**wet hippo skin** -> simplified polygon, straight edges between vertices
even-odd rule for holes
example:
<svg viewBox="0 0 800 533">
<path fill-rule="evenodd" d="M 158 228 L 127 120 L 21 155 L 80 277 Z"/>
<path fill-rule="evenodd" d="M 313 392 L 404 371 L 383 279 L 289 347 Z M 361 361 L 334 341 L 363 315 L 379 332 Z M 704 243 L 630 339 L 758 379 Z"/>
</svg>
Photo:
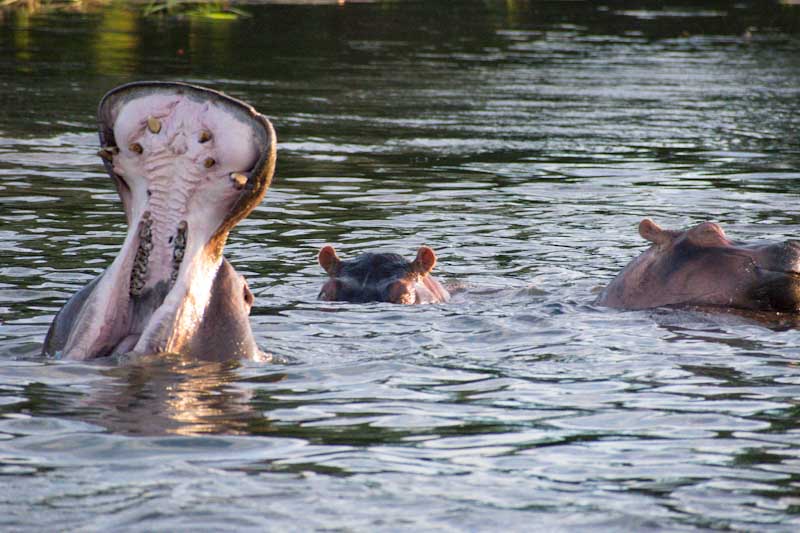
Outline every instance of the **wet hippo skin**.
<svg viewBox="0 0 800 533">
<path fill-rule="evenodd" d="M 595 301 L 597 305 L 628 309 L 644 309 L 665 306 L 706 306 L 768 312 L 793 313 L 800 311 L 800 241 L 788 240 L 783 242 L 743 244 L 729 240 L 720 226 L 712 222 L 705 222 L 684 231 L 664 230 L 648 218 L 639 223 L 639 234 L 652 243 L 651 247 L 628 264 L 609 284 Z"/>
</svg>

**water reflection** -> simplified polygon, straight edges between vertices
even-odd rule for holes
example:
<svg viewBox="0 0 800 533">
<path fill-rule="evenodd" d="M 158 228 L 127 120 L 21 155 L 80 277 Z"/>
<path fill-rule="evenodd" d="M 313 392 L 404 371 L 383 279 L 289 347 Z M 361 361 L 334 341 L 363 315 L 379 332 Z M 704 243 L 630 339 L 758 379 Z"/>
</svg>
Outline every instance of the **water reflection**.
<svg viewBox="0 0 800 533">
<path fill-rule="evenodd" d="M 122 72 L 129 75 L 133 73 L 141 55 L 142 42 L 139 17 L 133 7 L 117 4 L 108 9 L 101 12 L 92 46 L 93 54 L 92 64 L 98 74 Z"/>
<path fill-rule="evenodd" d="M 245 434 L 260 416 L 251 406 L 251 396 L 248 390 L 239 388 L 234 384 L 238 377 L 236 363 L 203 363 L 187 360 L 178 355 L 168 356 L 146 356 L 104 371 L 103 374 L 113 379 L 92 391 L 82 402 L 81 411 L 90 414 L 85 420 L 99 425 L 115 433 L 135 435 L 156 435 L 167 434 L 190 435 L 213 434 Z M 279 381 L 285 377 L 281 373 L 269 374 L 269 380 Z"/>
<path fill-rule="evenodd" d="M 59 415 L 76 424 L 87 424 L 116 434 L 148 436 L 169 435 L 242 434 L 265 431 L 269 424 L 261 412 L 253 408 L 253 392 L 247 387 L 240 386 L 241 376 L 237 363 L 222 364 L 191 361 L 176 355 L 160 357 L 147 356 L 123 363 L 103 362 L 92 365 L 82 365 L 62 363 L 41 367 L 40 363 L 10 365 L 4 368 L 4 380 L 8 387 L 12 375 L 21 385 L 2 391 L 4 399 L 0 404 L 16 410 L 24 404 L 23 410 L 39 416 Z M 277 383 L 286 378 L 286 374 L 277 369 L 258 376 L 257 383 Z M 6 430 L 14 431 L 9 425 Z"/>
</svg>

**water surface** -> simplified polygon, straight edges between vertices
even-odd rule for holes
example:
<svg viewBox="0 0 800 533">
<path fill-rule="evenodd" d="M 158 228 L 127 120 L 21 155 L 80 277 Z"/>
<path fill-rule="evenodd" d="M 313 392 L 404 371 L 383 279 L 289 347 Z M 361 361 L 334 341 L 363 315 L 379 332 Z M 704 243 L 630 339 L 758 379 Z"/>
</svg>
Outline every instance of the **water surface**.
<svg viewBox="0 0 800 533">
<path fill-rule="evenodd" d="M 709 219 L 722 223 L 732 239 L 796 238 L 800 214 L 800 8 L 768 2 L 458 2 L 402 2 L 251 6 L 248 20 L 212 22 L 190 17 L 146 18 L 119 4 L 87 13 L 4 14 L 0 21 L 0 268 L 0 525 L 4 530 L 247 529 L 419 530 L 572 529 L 721 529 L 795 531 L 800 525 L 800 426 L 798 418 L 800 331 L 770 328 L 732 316 L 670 311 L 624 312 L 592 307 L 596 292 L 645 246 L 635 229 L 643 216 L 675 229 Z M 119 365 L 48 360 L 38 356 L 49 322 L 66 299 L 110 264 L 126 231 L 121 206 L 98 160 L 94 113 L 101 94 L 118 84 L 139 79 L 174 79 L 208 85 L 245 100 L 272 119 L 279 136 L 279 169 L 263 204 L 232 233 L 225 252 L 257 296 L 251 319 L 258 343 L 281 363 L 212 364 L 160 357 Z M 440 277 L 466 287 L 450 304 L 415 307 L 322 303 L 315 300 L 324 277 L 315 253 L 329 242 L 345 257 L 371 250 L 397 251 L 411 258 L 422 243 L 436 249 Z"/>
</svg>

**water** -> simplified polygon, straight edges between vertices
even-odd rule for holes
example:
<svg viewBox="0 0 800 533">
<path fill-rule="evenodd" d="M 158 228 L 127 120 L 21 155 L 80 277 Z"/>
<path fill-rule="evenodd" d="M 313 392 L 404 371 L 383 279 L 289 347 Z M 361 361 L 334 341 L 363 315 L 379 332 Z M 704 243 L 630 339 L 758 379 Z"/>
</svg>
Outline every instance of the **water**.
<svg viewBox="0 0 800 533">
<path fill-rule="evenodd" d="M 363 4 L 248 6 L 253 18 L 231 22 L 184 18 L 145 19 L 121 5 L 85 13 L 4 14 L 0 20 L 0 505 L 3 530 L 316 530 L 524 530 L 720 529 L 794 531 L 800 526 L 800 424 L 798 420 L 800 331 L 773 329 L 735 317 L 674 311 L 622 312 L 592 307 L 596 292 L 644 246 L 635 226 L 645 215 L 675 229 L 705 220 L 720 221 L 733 239 L 795 238 L 800 217 L 800 8 L 767 2 L 674 2 L 663 8 L 650 2 L 404 2 Z M 138 79 L 176 79 L 212 86 L 244 99 L 271 118 L 279 135 L 278 174 L 264 202 L 233 234 L 225 251 L 257 296 L 251 319 L 258 343 L 282 363 L 209 364 L 164 357 L 120 365 L 47 360 L 38 356 L 48 324 L 63 301 L 111 262 L 126 231 L 120 205 L 98 161 L 94 113 L 101 94 L 118 84 Z M 346 258 L 368 250 L 396 251 L 411 258 L 422 243 L 437 250 L 439 277 L 465 287 L 450 304 L 416 307 L 322 303 L 315 300 L 324 277 L 315 252 L 329 242 Z"/>
</svg>

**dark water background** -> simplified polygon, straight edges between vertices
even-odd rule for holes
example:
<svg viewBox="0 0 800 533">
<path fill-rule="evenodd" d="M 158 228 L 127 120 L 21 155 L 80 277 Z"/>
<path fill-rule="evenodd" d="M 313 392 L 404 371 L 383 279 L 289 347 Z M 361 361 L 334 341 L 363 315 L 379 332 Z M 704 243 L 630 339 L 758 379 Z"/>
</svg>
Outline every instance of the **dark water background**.
<svg viewBox="0 0 800 533">
<path fill-rule="evenodd" d="M 140 18 L 138 9 L 117 5 L 82 14 L 6 12 L 0 18 L 0 524 L 2 530 L 276 530 L 717 529 L 795 531 L 800 527 L 800 330 L 772 330 L 734 317 L 670 311 L 622 312 L 592 307 L 595 292 L 644 247 L 635 226 L 645 215 L 670 228 L 715 219 L 737 240 L 797 237 L 800 217 L 800 7 L 768 2 L 557 2 L 464 0 L 304 6 L 251 6 L 252 19 Z M 216 365 L 162 358 L 117 366 L 46 360 L 37 356 L 50 319 L 65 299 L 109 264 L 125 235 L 123 211 L 98 161 L 94 111 L 102 93 L 121 83 L 141 79 L 175 79 L 208 85 L 244 99 L 271 118 L 279 135 L 279 170 L 264 203 L 232 234 L 226 253 L 257 295 L 252 320 L 259 345 L 286 363 Z M 315 252 L 329 242 L 345 256 L 382 248 L 412 257 L 421 243 L 436 248 L 441 277 L 467 286 L 449 305 L 417 306 L 322 304 L 315 299 L 323 278 Z"/>
</svg>

